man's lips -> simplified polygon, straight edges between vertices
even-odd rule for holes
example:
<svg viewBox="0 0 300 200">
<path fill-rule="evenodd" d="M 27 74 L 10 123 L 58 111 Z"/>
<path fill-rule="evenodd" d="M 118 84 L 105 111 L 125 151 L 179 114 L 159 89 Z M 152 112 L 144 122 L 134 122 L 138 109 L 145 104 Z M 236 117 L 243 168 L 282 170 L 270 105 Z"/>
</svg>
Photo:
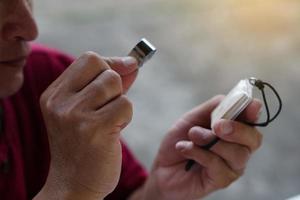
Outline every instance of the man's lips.
<svg viewBox="0 0 300 200">
<path fill-rule="evenodd" d="M 24 65 L 26 61 L 27 56 L 22 56 L 15 58 L 11 59 L 7 59 L 7 60 L 0 61 L 0 64 L 4 65 L 8 65 L 13 67 L 16 66 Z"/>
</svg>

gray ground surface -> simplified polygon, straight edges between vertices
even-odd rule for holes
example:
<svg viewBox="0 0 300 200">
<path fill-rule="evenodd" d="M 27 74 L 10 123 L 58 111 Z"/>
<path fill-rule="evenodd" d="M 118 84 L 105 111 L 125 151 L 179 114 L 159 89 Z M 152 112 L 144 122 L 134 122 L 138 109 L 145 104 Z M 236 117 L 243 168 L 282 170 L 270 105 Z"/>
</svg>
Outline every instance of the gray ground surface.
<svg viewBox="0 0 300 200">
<path fill-rule="evenodd" d="M 175 120 L 186 111 L 218 93 L 225 93 L 241 78 L 252 76 L 259 77 L 272 83 L 277 87 L 282 96 L 284 105 L 282 113 L 277 121 L 269 127 L 261 130 L 265 135 L 263 146 L 254 156 L 251 160 L 244 176 L 229 188 L 209 196 L 208 200 L 226 199 L 231 200 L 245 200 L 262 199 L 281 200 L 300 192 L 300 150 L 299 146 L 300 138 L 300 94 L 299 90 L 300 80 L 300 12 L 300 2 L 295 0 L 253 0 L 249 1 L 225 0 L 106 0 L 100 1 L 96 0 L 44 0 L 35 2 L 36 14 L 40 28 L 39 42 L 64 50 L 76 56 L 87 50 L 93 50 L 105 55 L 125 55 L 134 44 L 142 37 L 146 37 L 156 45 L 159 50 L 156 56 L 142 69 L 136 82 L 129 94 L 134 104 L 135 111 L 132 123 L 126 130 L 124 135 L 128 143 L 147 168 L 149 168 L 158 148 L 161 139 Z"/>
</svg>

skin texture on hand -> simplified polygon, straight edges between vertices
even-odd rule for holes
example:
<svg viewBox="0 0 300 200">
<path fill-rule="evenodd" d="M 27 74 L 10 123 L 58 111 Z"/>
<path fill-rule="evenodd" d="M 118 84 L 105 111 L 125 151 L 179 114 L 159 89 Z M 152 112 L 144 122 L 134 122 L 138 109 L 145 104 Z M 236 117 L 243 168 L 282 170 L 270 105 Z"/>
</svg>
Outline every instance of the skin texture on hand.
<svg viewBox="0 0 300 200">
<path fill-rule="evenodd" d="M 145 185 L 140 193 L 140 198 L 134 195 L 132 199 L 148 199 L 189 200 L 201 198 L 216 190 L 224 188 L 228 186 L 242 175 L 246 167 L 247 162 L 252 153 L 261 145 L 262 137 L 261 133 L 254 127 L 248 126 L 237 121 L 221 120 L 210 131 L 210 115 L 213 110 L 220 102 L 223 96 L 218 96 L 197 107 L 182 117 L 170 130 L 162 142 L 150 175 Z M 256 121 L 261 105 L 262 104 L 255 99 L 241 115 L 239 120 Z M 205 145 L 217 136 L 221 140 L 209 150 L 201 149 L 200 145 Z M 188 159 L 193 159 L 196 163 L 189 172 L 185 171 L 185 166 Z"/>
<path fill-rule="evenodd" d="M 61 75 L 58 79 L 54 81 L 42 95 L 40 103 L 48 133 L 50 146 L 51 160 L 49 175 L 45 186 L 36 199 L 99 199 L 103 198 L 114 190 L 118 182 L 121 168 L 121 147 L 119 139 L 121 130 L 130 122 L 132 115 L 132 106 L 130 102 L 124 94 L 135 80 L 137 73 L 137 65 L 135 60 L 129 57 L 121 58 L 102 58 L 98 55 L 92 52 L 87 52 L 69 66 Z"/>
</svg>

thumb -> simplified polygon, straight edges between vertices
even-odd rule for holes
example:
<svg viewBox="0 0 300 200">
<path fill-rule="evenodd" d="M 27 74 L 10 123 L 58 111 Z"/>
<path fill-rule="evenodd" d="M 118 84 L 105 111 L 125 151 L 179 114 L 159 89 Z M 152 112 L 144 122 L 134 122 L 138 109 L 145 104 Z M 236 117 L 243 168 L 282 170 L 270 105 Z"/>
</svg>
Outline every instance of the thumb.
<svg viewBox="0 0 300 200">
<path fill-rule="evenodd" d="M 125 76 L 130 74 L 138 70 L 138 66 L 137 61 L 135 58 L 128 56 L 126 57 L 105 57 L 103 58 L 106 63 L 115 71 L 122 76 Z"/>
<path fill-rule="evenodd" d="M 217 95 L 204 103 L 200 105 L 184 115 L 183 120 L 184 118 L 184 121 L 191 123 L 189 124 L 198 125 L 202 127 L 209 128 L 210 128 L 210 116 L 212 111 L 214 110 L 224 97 L 223 95 Z"/>
<path fill-rule="evenodd" d="M 137 61 L 135 58 L 127 56 L 128 57 L 105 57 L 103 58 L 106 63 L 108 63 L 109 66 L 121 76 L 122 80 L 123 90 L 125 94 L 131 86 L 135 80 L 137 76 L 138 72 L 138 66 Z"/>
</svg>

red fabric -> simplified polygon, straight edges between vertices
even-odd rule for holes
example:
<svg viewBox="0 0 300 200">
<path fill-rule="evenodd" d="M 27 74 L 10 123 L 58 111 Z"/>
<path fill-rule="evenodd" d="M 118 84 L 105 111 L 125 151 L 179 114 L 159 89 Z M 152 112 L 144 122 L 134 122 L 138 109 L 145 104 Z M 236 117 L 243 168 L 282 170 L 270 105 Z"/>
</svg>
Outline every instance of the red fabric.
<svg viewBox="0 0 300 200">
<path fill-rule="evenodd" d="M 32 45 L 32 52 L 29 58 L 24 71 L 25 77 L 24 85 L 17 94 L 1 101 L 2 106 L 4 110 L 4 132 L 0 134 L 0 200 L 21 200 L 32 199 L 40 190 L 45 182 L 48 172 L 50 158 L 47 134 L 39 107 L 39 96 L 47 87 L 52 82 L 56 79 L 67 66 L 69 66 L 73 59 L 71 57 L 52 49 L 37 45 Z M 133 156 L 124 143 L 122 145 L 123 159 L 121 177 L 118 185 L 114 192 L 107 197 L 108 200 L 125 199 L 133 191 L 143 184 L 146 178 L 146 174 L 143 168 Z"/>
</svg>

